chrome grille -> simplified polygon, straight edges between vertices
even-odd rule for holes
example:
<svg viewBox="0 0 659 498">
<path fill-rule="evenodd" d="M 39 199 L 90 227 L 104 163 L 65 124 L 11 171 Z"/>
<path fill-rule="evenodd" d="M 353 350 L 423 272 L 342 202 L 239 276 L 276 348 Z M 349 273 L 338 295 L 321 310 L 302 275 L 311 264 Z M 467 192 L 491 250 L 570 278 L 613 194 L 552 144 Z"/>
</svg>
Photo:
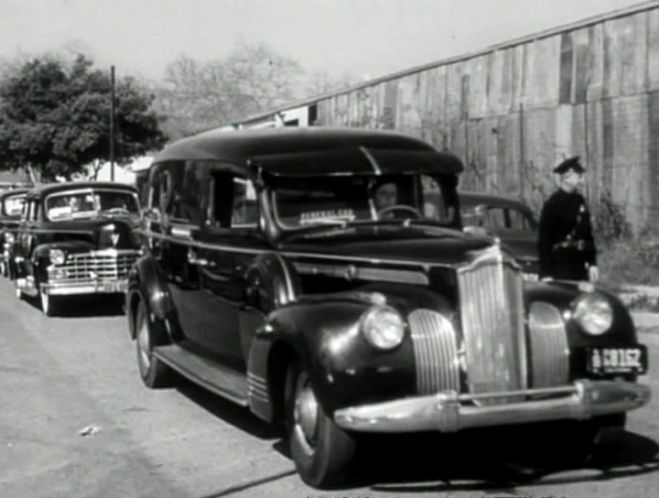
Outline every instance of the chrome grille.
<svg viewBox="0 0 659 498">
<path fill-rule="evenodd" d="M 429 394 L 444 390 L 460 391 L 459 362 L 455 331 L 450 321 L 437 312 L 425 309 L 418 309 L 409 314 L 408 318 L 415 357 L 417 388 L 418 394 Z"/>
<path fill-rule="evenodd" d="M 531 381 L 534 388 L 559 386 L 567 384 L 569 377 L 569 349 L 565 327 L 560 311 L 555 307 L 546 303 L 535 302 L 531 305 L 529 319 L 531 370 Z"/>
<path fill-rule="evenodd" d="M 56 268 L 64 271 L 64 276 L 57 279 L 58 281 L 77 282 L 87 282 L 91 280 L 114 280 L 127 278 L 130 269 L 139 256 L 139 251 L 133 250 L 112 250 L 102 251 L 93 251 L 89 253 L 75 254 L 68 255 L 64 265 L 58 266 Z"/>
<path fill-rule="evenodd" d="M 470 392 L 476 393 L 499 392 L 526 388 L 526 357 L 524 337 L 524 325 L 522 283 L 521 273 L 513 264 L 506 261 L 497 249 L 476 259 L 471 265 L 458 269 L 461 321 L 466 359 L 467 381 Z M 514 401 L 511 397 L 486 402 L 489 403 L 504 403 Z"/>
</svg>

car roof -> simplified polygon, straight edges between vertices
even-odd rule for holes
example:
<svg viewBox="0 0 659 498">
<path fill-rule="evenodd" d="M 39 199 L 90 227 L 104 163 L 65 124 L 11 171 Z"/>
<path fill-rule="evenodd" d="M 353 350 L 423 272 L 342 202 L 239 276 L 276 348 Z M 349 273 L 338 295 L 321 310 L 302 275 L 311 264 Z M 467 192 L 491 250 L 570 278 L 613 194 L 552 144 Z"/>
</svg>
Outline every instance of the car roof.
<svg viewBox="0 0 659 498">
<path fill-rule="evenodd" d="M 168 145 L 154 158 L 154 163 L 169 161 L 224 161 L 243 168 L 247 175 L 255 168 L 276 175 L 316 175 L 342 173 L 400 173 L 409 170 L 412 163 L 424 172 L 454 174 L 462 171 L 462 162 L 452 154 L 438 151 L 422 140 L 395 132 L 352 128 L 314 127 L 302 128 L 295 127 L 224 131 L 214 130 L 179 140 Z"/>
<path fill-rule="evenodd" d="M 513 196 L 498 194 L 484 192 L 459 190 L 460 202 L 462 208 L 472 207 L 481 205 L 507 207 L 529 212 L 533 214 L 533 210 L 521 199 Z"/>
<path fill-rule="evenodd" d="M 42 197 L 52 193 L 74 189 L 95 188 L 108 188 L 122 190 L 128 190 L 137 194 L 137 189 L 133 186 L 128 184 L 113 182 L 81 181 L 75 181 L 73 182 L 66 182 L 43 184 L 31 189 L 28 194 L 31 197 Z"/>
</svg>

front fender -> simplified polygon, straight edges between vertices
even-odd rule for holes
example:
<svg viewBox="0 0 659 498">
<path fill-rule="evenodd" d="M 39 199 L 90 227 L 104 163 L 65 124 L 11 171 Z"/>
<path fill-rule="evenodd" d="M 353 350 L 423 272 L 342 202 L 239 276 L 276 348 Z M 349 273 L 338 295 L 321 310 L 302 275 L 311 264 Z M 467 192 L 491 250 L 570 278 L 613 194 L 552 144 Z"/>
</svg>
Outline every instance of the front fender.
<svg viewBox="0 0 659 498">
<path fill-rule="evenodd" d="M 132 319 L 135 315 L 139 298 L 145 298 L 148 311 L 156 318 L 163 320 L 168 318 L 173 309 L 173 305 L 167 287 L 166 282 L 157 265 L 150 254 L 145 254 L 137 260 L 131 269 L 128 276 L 128 290 L 126 294 L 126 307 L 129 323 L 131 337 L 135 338 L 134 320 Z"/>
<path fill-rule="evenodd" d="M 637 346 L 638 342 L 635 327 L 630 313 L 618 297 L 603 289 L 570 282 L 553 282 L 530 284 L 527 288 L 526 298 L 528 310 L 535 302 L 547 303 L 556 308 L 561 316 L 569 350 L 569 378 L 573 380 L 592 376 L 588 368 L 588 348 L 595 347 L 612 347 Z M 598 336 L 589 335 L 573 317 L 574 302 L 581 296 L 589 292 L 596 292 L 609 302 L 613 315 L 612 324 L 608 331 Z"/>
<path fill-rule="evenodd" d="M 268 315 L 262 327 L 258 331 L 251 346 L 248 365 L 251 377 L 264 380 L 268 388 L 271 399 L 277 399 L 276 379 L 280 379 L 287 365 L 281 365 L 276 353 L 283 350 L 288 358 L 294 354 L 302 361 L 310 376 L 318 399 L 326 413 L 331 414 L 335 409 L 359 403 L 382 401 L 412 394 L 415 388 L 414 355 L 408 332 L 400 346 L 391 351 L 381 351 L 368 344 L 360 332 L 360 319 L 371 303 L 345 300 L 304 303 L 299 302 L 279 309 Z"/>
<path fill-rule="evenodd" d="M 561 313 L 565 322 L 570 347 L 577 347 L 611 344 L 635 344 L 637 340 L 636 332 L 632 317 L 626 307 L 618 297 L 604 289 L 571 282 L 550 281 L 548 282 L 529 284 L 526 289 L 526 308 L 530 310 L 530 305 L 534 302 L 544 302 L 555 306 Z M 613 315 L 613 321 L 609 331 L 599 336 L 593 336 L 586 333 L 572 316 L 573 303 L 581 296 L 589 292 L 596 292 L 607 299 L 612 309 Z"/>
</svg>

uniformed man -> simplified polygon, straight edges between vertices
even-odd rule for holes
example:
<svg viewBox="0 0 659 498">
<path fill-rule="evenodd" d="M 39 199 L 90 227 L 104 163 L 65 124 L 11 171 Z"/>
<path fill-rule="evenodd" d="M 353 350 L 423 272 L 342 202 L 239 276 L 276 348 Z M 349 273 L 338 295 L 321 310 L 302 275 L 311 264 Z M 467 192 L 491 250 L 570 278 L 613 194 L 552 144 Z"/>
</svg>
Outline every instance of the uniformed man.
<svg viewBox="0 0 659 498">
<path fill-rule="evenodd" d="M 553 171 L 560 175 L 560 188 L 547 199 L 542 209 L 539 225 L 539 252 L 540 278 L 546 279 L 551 278 L 555 279 L 597 281 L 599 276 L 596 259 L 596 249 L 592 233 L 591 218 L 584 197 L 578 192 L 583 182 L 584 169 L 577 156 L 560 163 Z"/>
</svg>

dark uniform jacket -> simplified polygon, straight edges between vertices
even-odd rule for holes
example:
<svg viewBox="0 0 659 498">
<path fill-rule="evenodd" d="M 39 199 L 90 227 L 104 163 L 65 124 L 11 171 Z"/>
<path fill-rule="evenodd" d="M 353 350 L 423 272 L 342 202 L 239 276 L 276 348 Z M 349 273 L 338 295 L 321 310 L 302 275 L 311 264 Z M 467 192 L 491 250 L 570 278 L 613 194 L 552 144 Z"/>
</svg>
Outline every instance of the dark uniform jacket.
<svg viewBox="0 0 659 498">
<path fill-rule="evenodd" d="M 549 197 L 542 209 L 539 225 L 539 252 L 540 278 L 551 277 L 556 279 L 579 280 L 588 280 L 588 267 L 596 264 L 596 250 L 592 233 L 591 218 L 584 197 L 577 192 L 569 193 L 560 189 Z"/>
</svg>

